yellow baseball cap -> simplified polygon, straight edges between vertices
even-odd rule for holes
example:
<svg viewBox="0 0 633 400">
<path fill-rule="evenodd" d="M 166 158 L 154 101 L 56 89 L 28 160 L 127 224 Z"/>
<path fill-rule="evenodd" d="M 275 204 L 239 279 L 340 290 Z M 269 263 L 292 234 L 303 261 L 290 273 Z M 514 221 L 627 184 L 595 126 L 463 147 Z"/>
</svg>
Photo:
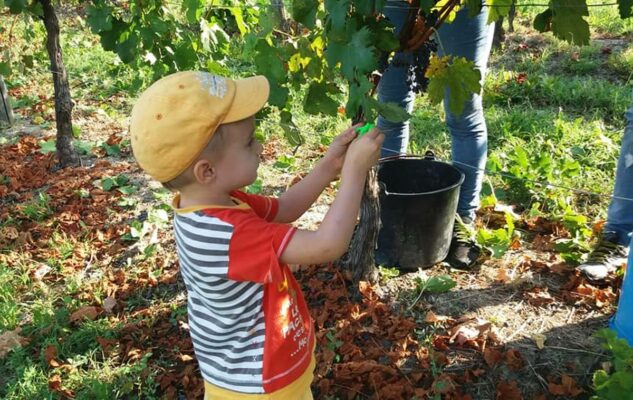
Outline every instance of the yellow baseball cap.
<svg viewBox="0 0 633 400">
<path fill-rule="evenodd" d="M 269 84 L 265 76 L 255 76 L 243 79 L 234 80 L 205 72 L 185 71 L 172 74 L 161 79 L 154 83 L 140 95 L 132 110 L 130 128 L 132 150 L 138 163 L 147 173 L 160 182 L 167 182 L 178 176 L 192 164 L 209 142 L 219 125 L 238 121 L 254 115 L 266 104 L 269 94 Z"/>
</svg>

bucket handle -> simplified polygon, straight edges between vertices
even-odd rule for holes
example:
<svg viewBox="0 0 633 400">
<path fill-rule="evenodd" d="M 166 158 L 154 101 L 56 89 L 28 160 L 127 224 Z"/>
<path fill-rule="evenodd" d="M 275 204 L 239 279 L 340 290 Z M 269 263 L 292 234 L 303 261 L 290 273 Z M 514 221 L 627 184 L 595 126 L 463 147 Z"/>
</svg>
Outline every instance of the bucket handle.
<svg viewBox="0 0 633 400">
<path fill-rule="evenodd" d="M 437 161 L 437 158 L 435 154 L 432 150 L 427 150 L 424 155 L 424 156 L 405 153 L 406 154 L 399 154 L 391 156 L 388 156 L 380 159 L 380 161 L 386 161 L 402 159 L 422 159 L 432 161 Z"/>
</svg>

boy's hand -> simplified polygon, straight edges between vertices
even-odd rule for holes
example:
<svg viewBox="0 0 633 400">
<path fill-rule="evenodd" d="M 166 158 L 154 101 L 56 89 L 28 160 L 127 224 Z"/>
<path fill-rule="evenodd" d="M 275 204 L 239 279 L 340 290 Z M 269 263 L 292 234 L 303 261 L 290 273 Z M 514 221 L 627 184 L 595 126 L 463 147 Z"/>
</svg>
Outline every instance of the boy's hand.
<svg viewBox="0 0 633 400">
<path fill-rule="evenodd" d="M 378 128 L 374 128 L 366 134 L 354 142 L 350 145 L 345 158 L 344 171 L 355 171 L 363 173 L 363 174 L 378 162 L 383 141 L 384 141 L 384 135 Z"/>
<path fill-rule="evenodd" d="M 330 167 L 338 174 L 342 169 L 347 151 L 350 144 L 356 137 L 356 129 L 362 124 L 357 124 L 344 131 L 335 138 L 330 145 L 323 159 L 326 164 Z"/>
</svg>

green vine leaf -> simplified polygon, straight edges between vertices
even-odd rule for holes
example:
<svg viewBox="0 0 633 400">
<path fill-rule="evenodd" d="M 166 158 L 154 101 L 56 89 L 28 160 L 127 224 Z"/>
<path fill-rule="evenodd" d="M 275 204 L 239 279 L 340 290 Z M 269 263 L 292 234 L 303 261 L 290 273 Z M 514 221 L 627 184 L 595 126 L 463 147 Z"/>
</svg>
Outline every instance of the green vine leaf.
<svg viewBox="0 0 633 400">
<path fill-rule="evenodd" d="M 281 125 L 284 131 L 284 135 L 289 144 L 293 146 L 298 146 L 304 143 L 304 139 L 299 129 L 294 121 L 292 114 L 289 111 L 285 110 L 280 113 Z"/>
<path fill-rule="evenodd" d="M 5 4 L 8 8 L 9 6 L 9 11 L 14 14 L 18 14 L 25 10 L 27 6 L 27 0 L 5 0 Z"/>
<path fill-rule="evenodd" d="M 365 74 L 370 72 L 376 68 L 377 64 L 377 60 L 374 52 L 375 48 L 371 44 L 370 38 L 371 34 L 367 27 L 363 27 L 351 35 L 351 40 L 344 42 L 330 42 L 325 51 L 329 66 L 335 66 L 340 62 L 342 75 L 350 81 L 354 80 L 358 74 Z"/>
<path fill-rule="evenodd" d="M 242 9 L 238 7 L 230 7 L 229 10 L 235 19 L 235 21 L 241 36 L 244 36 L 248 31 L 249 33 L 249 28 L 245 23 Z"/>
<path fill-rule="evenodd" d="M 561 39 L 577 45 L 584 45 L 588 44 L 590 35 L 588 22 L 583 17 L 589 15 L 585 0 L 551 0 L 552 20 L 551 28 L 555 36 Z"/>
<path fill-rule="evenodd" d="M 200 20 L 204 11 L 204 4 L 199 0 L 183 0 L 182 7 L 185 12 L 186 17 L 189 23 L 193 24 L 197 24 Z"/>
<path fill-rule="evenodd" d="M 356 116 L 356 112 L 361 108 L 365 109 L 366 119 L 370 121 L 376 119 L 371 115 L 367 114 L 368 109 L 367 104 L 366 95 L 373 87 L 372 83 L 366 79 L 359 79 L 350 84 L 348 100 L 345 107 L 347 117 L 352 119 Z"/>
<path fill-rule="evenodd" d="M 540 13 L 536 16 L 533 22 L 534 28 L 540 32 L 544 32 L 551 31 L 552 12 L 550 8 Z"/>
<path fill-rule="evenodd" d="M 91 29 L 93 33 L 98 33 L 104 31 L 108 31 L 112 29 L 112 10 L 108 7 L 97 7 L 90 5 L 87 9 L 87 22 Z"/>
<path fill-rule="evenodd" d="M 473 17 L 477 15 L 481 12 L 482 8 L 482 1 L 480 0 L 464 0 L 464 5 L 468 8 L 469 12 L 469 17 Z M 423 0 L 422 3 L 424 3 L 424 1 L 430 1 L 428 0 Z M 490 19 L 489 17 L 489 21 L 490 23 Z"/>
<path fill-rule="evenodd" d="M 628 18 L 632 16 L 633 16 L 633 0 L 618 0 L 618 6 L 621 19 Z"/>
<path fill-rule="evenodd" d="M 354 2 L 354 6 L 359 13 L 365 16 L 369 17 L 381 12 L 386 4 L 388 0 L 362 0 Z"/>
<path fill-rule="evenodd" d="M 341 93 L 336 85 L 317 82 L 314 82 L 310 84 L 304 103 L 304 110 L 310 114 L 319 114 L 321 113 L 334 116 L 337 115 L 339 104 L 336 100 L 332 99 L 329 95 Z"/>
<path fill-rule="evenodd" d="M 309 29 L 314 28 L 316 21 L 317 8 L 319 3 L 315 1 L 307 0 L 292 0 L 291 14 L 293 19 L 298 22 L 302 24 Z"/>
<path fill-rule="evenodd" d="M 254 60 L 257 68 L 259 72 L 265 74 L 270 79 L 277 82 L 285 82 L 286 78 L 286 71 L 282 62 L 277 52 L 277 48 L 273 47 L 265 39 L 260 39 L 255 48 L 257 53 Z"/>
<path fill-rule="evenodd" d="M 200 23 L 201 35 L 200 33 L 201 42 L 205 51 L 212 51 L 214 48 L 223 47 L 227 52 L 229 48 L 230 36 L 217 24 L 213 23 L 209 23 L 205 20 L 201 20 Z"/>
<path fill-rule="evenodd" d="M 451 96 L 448 104 L 450 111 L 459 116 L 463 111 L 466 100 L 474 93 L 479 93 L 481 90 L 481 74 L 473 62 L 461 57 L 456 57 L 446 56 L 431 62 L 427 75 L 429 78 L 428 92 L 429 100 L 434 104 L 439 104 L 444 98 L 446 90 L 450 90 Z"/>
<path fill-rule="evenodd" d="M 135 60 L 138 55 L 139 45 L 139 37 L 133 32 L 127 32 L 123 35 L 127 38 L 116 45 L 116 51 L 120 59 L 125 63 L 130 63 Z"/>
<path fill-rule="evenodd" d="M 391 102 L 385 103 L 380 102 L 374 99 L 370 99 L 370 102 L 380 115 L 389 121 L 394 122 L 403 122 L 408 120 L 411 116 L 406 110 L 402 108 L 399 104 Z"/>
<path fill-rule="evenodd" d="M 509 16 L 508 15 L 513 2 L 513 0 L 488 0 L 487 3 L 488 9 L 489 7 L 488 22 L 489 24 L 498 20 L 503 17 Z"/>
<path fill-rule="evenodd" d="M 325 6 L 328 11 L 328 21 L 332 32 L 344 32 L 350 4 L 349 0 L 325 0 Z"/>
</svg>

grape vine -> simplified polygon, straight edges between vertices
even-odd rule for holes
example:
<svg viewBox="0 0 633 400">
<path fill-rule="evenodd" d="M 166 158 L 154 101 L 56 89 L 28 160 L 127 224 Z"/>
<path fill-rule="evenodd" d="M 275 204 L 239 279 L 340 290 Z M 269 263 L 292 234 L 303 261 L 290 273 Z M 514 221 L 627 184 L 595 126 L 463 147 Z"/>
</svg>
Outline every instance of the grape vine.
<svg viewBox="0 0 633 400">
<path fill-rule="evenodd" d="M 380 73 L 396 53 L 407 53 L 407 57 L 396 56 L 395 63 L 409 67 L 409 83 L 416 92 L 427 91 L 431 102 L 440 102 L 448 87 L 455 96 L 449 107 L 456 113 L 460 112 L 462 99 L 480 90 L 480 75 L 473 64 L 463 59 L 444 58 L 440 60 L 433 54 L 437 48 L 431 39 L 439 24 L 451 22 L 459 7 L 467 7 L 474 16 L 484 7 L 489 7 L 489 23 L 508 14 L 512 0 L 450 0 L 409 0 L 401 2 L 390 0 L 289 0 L 291 4 L 284 4 L 279 0 L 273 4 L 289 8 L 291 20 L 282 22 L 269 1 L 249 0 L 236 3 L 231 0 L 78 0 L 79 4 L 86 6 L 87 21 L 92 30 L 99 35 L 103 48 L 116 52 L 122 61 L 141 71 L 151 71 L 149 76 L 139 73 L 138 86 L 177 70 L 202 69 L 229 76 L 230 51 L 237 47 L 242 50 L 241 59 L 252 61 L 254 72 L 266 75 L 272 84 L 270 104 L 278 108 L 290 143 L 296 144 L 303 141 L 293 122 L 292 107 L 299 102 L 306 113 L 335 115 L 343 110 L 348 118 L 374 120 L 379 113 L 391 121 L 402 121 L 410 116 L 396 104 L 378 102 L 373 96 Z M 534 25 L 539 31 L 550 31 L 557 37 L 579 45 L 589 41 L 588 10 L 585 0 L 547 0 L 548 8 L 536 17 Z M 399 37 L 394 34 L 394 28 L 383 15 L 385 8 L 403 5 L 411 10 L 408 24 Z M 42 14 L 37 0 L 0 0 L 0 8 L 6 7 L 12 13 L 30 12 L 34 15 Z M 626 18 L 632 15 L 633 0 L 618 0 L 620 16 Z M 426 71 L 429 63 L 434 66 L 432 71 Z"/>
</svg>

